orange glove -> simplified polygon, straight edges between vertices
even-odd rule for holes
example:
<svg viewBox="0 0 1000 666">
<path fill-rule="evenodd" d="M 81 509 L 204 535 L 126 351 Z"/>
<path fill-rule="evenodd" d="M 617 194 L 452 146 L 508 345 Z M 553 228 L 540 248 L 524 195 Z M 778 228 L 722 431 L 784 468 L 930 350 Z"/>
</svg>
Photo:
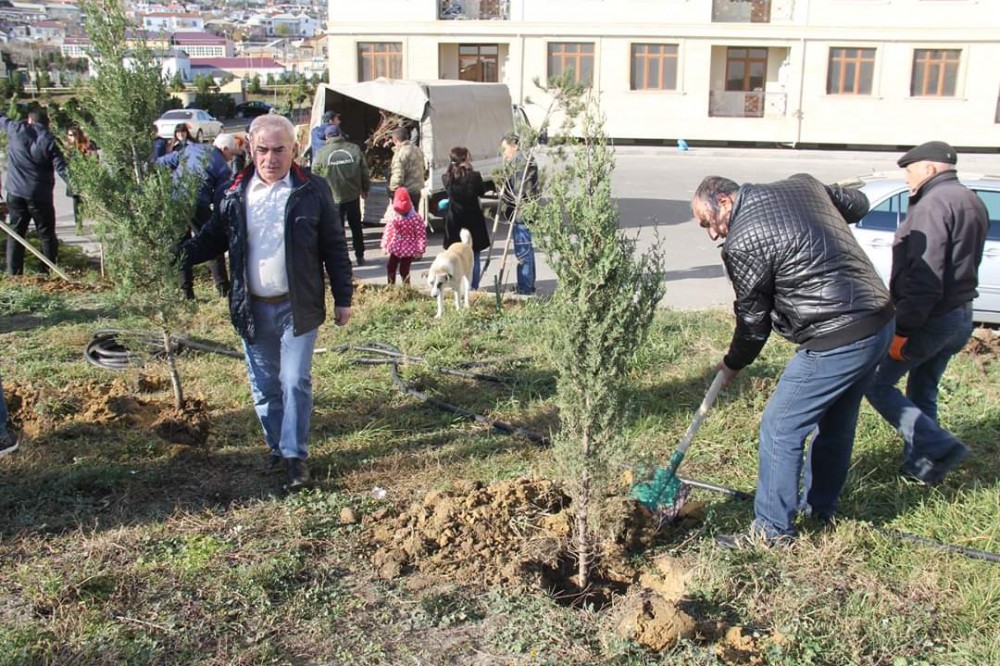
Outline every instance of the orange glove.
<svg viewBox="0 0 1000 666">
<path fill-rule="evenodd" d="M 889 349 L 889 357 L 896 361 L 902 362 L 907 360 L 903 353 L 904 346 L 907 344 L 908 338 L 899 334 L 895 334 Z"/>
</svg>

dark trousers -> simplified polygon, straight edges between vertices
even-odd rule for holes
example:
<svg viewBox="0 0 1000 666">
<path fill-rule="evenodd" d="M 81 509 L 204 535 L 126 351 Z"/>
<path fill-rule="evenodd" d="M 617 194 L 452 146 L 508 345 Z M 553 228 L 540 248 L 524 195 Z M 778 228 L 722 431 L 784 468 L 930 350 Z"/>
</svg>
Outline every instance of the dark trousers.
<svg viewBox="0 0 1000 666">
<path fill-rule="evenodd" d="M 354 199 L 356 200 L 343 202 L 335 204 L 334 211 L 339 223 L 350 228 L 354 252 L 357 258 L 363 258 L 365 250 L 360 204 L 360 199 Z"/>
<path fill-rule="evenodd" d="M 387 264 L 388 284 L 395 284 L 397 267 L 401 278 L 404 284 L 410 284 L 410 269 L 413 257 L 400 257 L 396 255 L 390 254 Z"/>
<path fill-rule="evenodd" d="M 228 292 L 229 282 L 224 255 L 220 255 L 206 262 L 208 266 L 217 289 Z M 191 222 L 190 228 L 180 240 L 182 242 L 198 232 L 211 218 L 211 207 L 199 205 L 196 210 L 195 218 Z M 193 289 L 193 268 L 189 266 L 182 269 L 181 274 L 181 286 L 184 291 L 188 292 Z"/>
<path fill-rule="evenodd" d="M 53 200 L 33 199 L 8 194 L 7 201 L 9 206 L 10 226 L 22 237 L 27 235 L 29 221 L 33 220 L 41 245 L 41 251 L 51 262 L 56 263 L 58 252 L 58 243 L 55 227 L 55 212 Z M 23 271 L 25 248 L 13 238 L 8 237 L 6 251 L 7 268 L 10 275 L 21 275 Z M 48 273 L 49 268 L 43 264 L 41 268 L 41 272 Z"/>
</svg>

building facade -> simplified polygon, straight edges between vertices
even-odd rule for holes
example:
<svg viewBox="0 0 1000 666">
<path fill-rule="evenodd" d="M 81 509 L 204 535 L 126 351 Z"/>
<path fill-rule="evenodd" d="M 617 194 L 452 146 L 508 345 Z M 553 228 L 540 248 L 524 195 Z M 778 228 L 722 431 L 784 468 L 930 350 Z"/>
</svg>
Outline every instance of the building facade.
<svg viewBox="0 0 1000 666">
<path fill-rule="evenodd" d="M 331 82 L 353 82 L 379 77 L 422 79 L 439 78 L 505 82 L 534 122 L 541 120 L 548 99 L 532 82 L 567 72 L 599 92 L 608 134 L 618 139 L 850 146 L 905 146 L 940 137 L 960 147 L 997 148 L 1000 144 L 1000 13 L 997 0 L 370 0 L 364 4 L 329 1 L 329 62 Z"/>
</svg>

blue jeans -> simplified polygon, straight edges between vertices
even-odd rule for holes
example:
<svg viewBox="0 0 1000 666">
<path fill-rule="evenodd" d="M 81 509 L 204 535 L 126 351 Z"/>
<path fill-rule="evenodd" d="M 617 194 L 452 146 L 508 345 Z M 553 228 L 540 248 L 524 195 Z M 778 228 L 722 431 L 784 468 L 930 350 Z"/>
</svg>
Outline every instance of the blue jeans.
<svg viewBox="0 0 1000 666">
<path fill-rule="evenodd" d="M 478 290 L 481 278 L 481 267 L 480 256 L 481 252 L 473 251 L 473 273 L 471 281 L 471 290 Z"/>
<path fill-rule="evenodd" d="M 533 294 L 535 290 L 535 280 L 536 276 L 535 265 L 535 258 L 532 237 L 529 229 L 525 223 L 518 221 L 514 223 L 513 237 L 514 252 L 517 263 L 517 294 Z"/>
<path fill-rule="evenodd" d="M 276 304 L 253 301 L 252 308 L 255 330 L 255 341 L 251 344 L 244 340 L 244 347 L 255 410 L 262 426 L 271 453 L 286 458 L 308 458 L 307 443 L 312 404 L 311 362 L 318 328 L 298 336 L 293 335 L 291 300 Z"/>
<path fill-rule="evenodd" d="M 795 535 L 795 518 L 800 505 L 823 518 L 829 518 L 835 511 L 849 468 L 861 399 L 873 378 L 879 362 L 886 354 L 894 332 L 894 321 L 890 321 L 872 336 L 826 351 L 799 350 L 785 368 L 762 416 L 760 428 L 759 475 L 755 500 L 755 519 L 753 529 L 769 538 Z M 805 439 L 814 431 L 818 431 L 812 441 L 800 492 Z"/>
<path fill-rule="evenodd" d="M 931 316 L 919 330 L 912 333 L 902 351 L 907 360 L 900 362 L 887 357 L 882 360 L 874 381 L 866 395 L 873 407 L 900 433 L 904 441 L 904 465 L 925 458 L 935 462 L 943 459 L 961 441 L 937 424 L 937 407 L 938 383 L 952 357 L 964 347 L 972 332 L 972 304 L 968 303 L 941 315 Z M 908 372 L 905 397 L 895 385 Z"/>
</svg>

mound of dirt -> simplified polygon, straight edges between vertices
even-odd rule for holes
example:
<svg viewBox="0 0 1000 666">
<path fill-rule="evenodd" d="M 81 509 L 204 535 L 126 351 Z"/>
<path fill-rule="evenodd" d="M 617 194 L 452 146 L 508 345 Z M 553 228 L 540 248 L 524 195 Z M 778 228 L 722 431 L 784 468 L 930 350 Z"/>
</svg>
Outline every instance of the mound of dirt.
<svg viewBox="0 0 1000 666">
<path fill-rule="evenodd" d="M 120 377 L 108 383 L 93 381 L 59 387 L 41 387 L 13 382 L 5 385 L 4 389 L 11 420 L 18 429 L 31 438 L 49 435 L 56 431 L 74 426 L 141 429 L 153 432 L 168 442 L 189 445 L 203 445 L 209 435 L 209 421 L 205 404 L 198 400 L 188 400 L 183 411 L 179 412 L 173 408 L 171 401 L 163 399 L 141 399 L 137 397 L 134 383 Z"/>
<path fill-rule="evenodd" d="M 457 581 L 513 585 L 521 585 L 532 566 L 544 564 L 555 568 L 570 528 L 569 515 L 564 511 L 570 499 L 550 481 L 519 479 L 488 486 L 480 483 L 466 483 L 451 491 L 433 491 L 399 515 L 393 516 L 385 509 L 364 519 L 375 549 L 372 560 L 380 576 L 388 580 L 413 571 Z"/>
</svg>

